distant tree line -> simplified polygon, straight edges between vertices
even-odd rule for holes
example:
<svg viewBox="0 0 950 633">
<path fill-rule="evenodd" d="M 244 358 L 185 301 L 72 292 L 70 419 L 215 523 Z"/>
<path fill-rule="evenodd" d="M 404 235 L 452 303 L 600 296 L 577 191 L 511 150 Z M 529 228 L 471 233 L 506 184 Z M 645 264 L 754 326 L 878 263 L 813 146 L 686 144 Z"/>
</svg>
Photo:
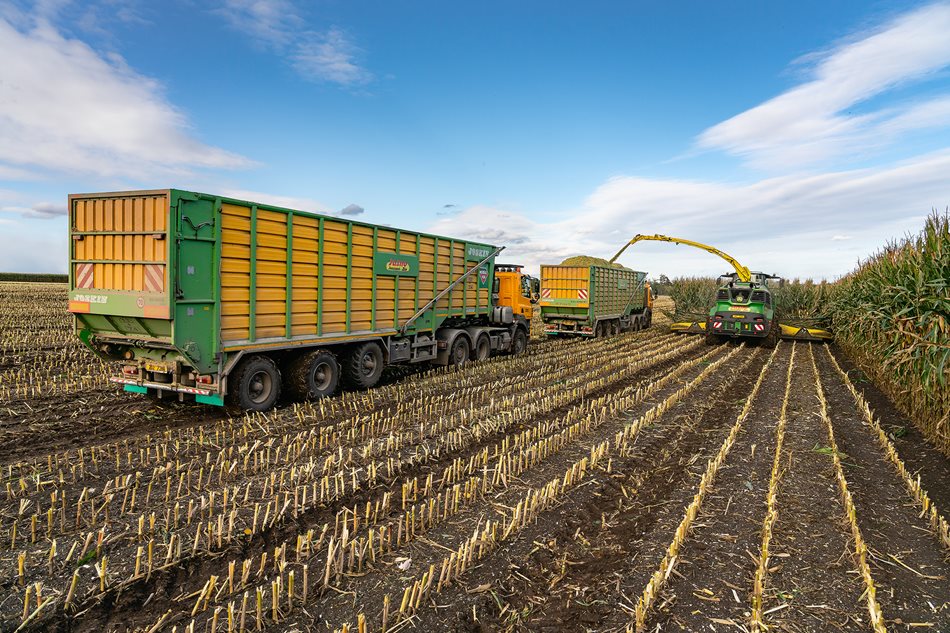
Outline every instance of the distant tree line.
<svg viewBox="0 0 950 633">
<path fill-rule="evenodd" d="M 31 282 L 68 283 L 68 274 L 38 273 L 20 273 L 0 272 L 0 281 Z"/>
</svg>

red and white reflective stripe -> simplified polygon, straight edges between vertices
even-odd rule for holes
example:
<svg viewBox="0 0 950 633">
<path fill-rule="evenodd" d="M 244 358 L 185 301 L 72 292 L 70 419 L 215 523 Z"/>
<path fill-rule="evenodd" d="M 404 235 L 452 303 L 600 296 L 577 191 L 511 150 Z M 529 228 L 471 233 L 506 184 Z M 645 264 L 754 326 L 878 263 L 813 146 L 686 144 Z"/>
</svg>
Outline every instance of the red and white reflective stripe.
<svg viewBox="0 0 950 633">
<path fill-rule="evenodd" d="M 579 289 L 578 292 L 578 298 L 580 299 L 584 299 L 584 300 L 588 299 L 588 291 L 585 289 Z"/>
<path fill-rule="evenodd" d="M 551 292 L 551 290 L 547 288 L 542 288 L 540 294 L 541 298 L 550 298 Z"/>
<path fill-rule="evenodd" d="M 716 329 L 721 329 L 722 323 L 721 321 L 717 321 L 713 323 L 713 328 Z"/>
<path fill-rule="evenodd" d="M 756 331 L 762 331 L 764 330 L 764 326 L 761 324 L 754 324 L 754 327 Z"/>
<path fill-rule="evenodd" d="M 145 291 L 150 292 L 155 292 L 159 293 L 164 292 L 164 265 L 150 265 L 144 266 L 144 279 Z"/>
<path fill-rule="evenodd" d="M 93 273 L 94 269 L 94 265 L 91 263 L 81 263 L 76 265 L 75 282 L 75 287 L 80 288 L 89 289 L 93 288 L 94 277 Z"/>
</svg>

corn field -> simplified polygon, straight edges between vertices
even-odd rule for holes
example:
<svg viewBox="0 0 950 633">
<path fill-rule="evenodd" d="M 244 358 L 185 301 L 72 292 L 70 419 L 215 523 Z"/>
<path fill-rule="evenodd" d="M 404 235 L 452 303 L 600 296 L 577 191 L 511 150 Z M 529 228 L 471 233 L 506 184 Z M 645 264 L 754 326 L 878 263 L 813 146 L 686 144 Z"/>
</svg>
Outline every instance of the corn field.
<svg viewBox="0 0 950 633">
<path fill-rule="evenodd" d="M 15 631 L 245 632 L 250 631 L 406 631 L 903 630 L 897 621 L 938 631 L 950 628 L 950 533 L 945 518 L 947 461 L 921 441 L 898 411 L 875 407 L 879 391 L 857 380 L 836 348 L 783 341 L 774 350 L 740 345 L 705 346 L 701 338 L 673 335 L 659 328 L 584 341 L 534 341 L 528 352 L 455 368 L 392 374 L 378 388 L 251 415 L 195 405 L 161 403 L 117 391 L 107 383 L 108 369 L 87 354 L 70 333 L 63 286 L 0 283 L 8 310 L 0 334 L 0 434 L 0 584 L 0 629 Z M 697 297 L 706 282 L 694 279 Z M 894 435 L 898 424 L 912 435 Z"/>
<path fill-rule="evenodd" d="M 832 322 L 841 345 L 911 418 L 918 421 L 924 433 L 950 457 L 950 306 L 950 215 L 933 213 L 919 234 L 888 245 L 835 285 L 831 310 Z"/>
</svg>

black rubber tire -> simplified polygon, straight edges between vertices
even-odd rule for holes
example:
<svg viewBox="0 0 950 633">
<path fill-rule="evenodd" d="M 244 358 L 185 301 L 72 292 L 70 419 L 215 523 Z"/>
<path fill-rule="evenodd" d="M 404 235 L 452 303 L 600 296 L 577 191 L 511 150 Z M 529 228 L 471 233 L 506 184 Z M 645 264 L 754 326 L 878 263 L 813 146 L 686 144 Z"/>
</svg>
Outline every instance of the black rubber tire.
<svg viewBox="0 0 950 633">
<path fill-rule="evenodd" d="M 303 401 L 332 396 L 336 391 L 339 385 L 341 371 L 335 355 L 327 350 L 318 349 L 303 354 L 292 361 L 288 368 L 286 383 L 289 394 L 294 400 Z"/>
<path fill-rule="evenodd" d="M 366 342 L 356 345 L 347 352 L 343 359 L 342 366 L 342 372 L 343 382 L 348 388 L 362 390 L 371 388 L 376 385 L 382 374 L 384 366 L 383 350 L 374 342 Z"/>
<path fill-rule="evenodd" d="M 777 346 L 779 339 L 780 326 L 777 319 L 773 318 L 770 324 L 768 334 L 761 342 L 762 346 L 769 349 L 773 349 Z"/>
<path fill-rule="evenodd" d="M 525 352 L 528 345 L 528 337 L 524 329 L 520 327 L 515 329 L 512 340 L 509 354 L 517 356 Z"/>
<path fill-rule="evenodd" d="M 449 365 L 462 368 L 469 360 L 471 355 L 471 349 L 469 341 L 464 335 L 459 335 L 454 339 L 449 355 Z"/>
<path fill-rule="evenodd" d="M 491 343 L 489 337 L 484 335 L 479 337 L 472 352 L 472 360 L 477 361 L 487 360 L 491 354 Z"/>
<path fill-rule="evenodd" d="M 619 320 L 615 320 L 611 322 L 611 326 L 612 334 L 616 336 L 620 334 L 621 333 L 621 329 Z"/>
<path fill-rule="evenodd" d="M 644 317 L 642 322 L 643 324 L 643 329 L 649 329 L 652 324 L 652 310 L 648 309 L 644 312 Z"/>
<path fill-rule="evenodd" d="M 229 403 L 248 411 L 262 412 L 271 409 L 279 400 L 281 388 L 281 376 L 278 367 L 270 358 L 260 355 L 253 355 L 243 359 L 238 366 L 228 377 L 228 397 Z"/>
</svg>

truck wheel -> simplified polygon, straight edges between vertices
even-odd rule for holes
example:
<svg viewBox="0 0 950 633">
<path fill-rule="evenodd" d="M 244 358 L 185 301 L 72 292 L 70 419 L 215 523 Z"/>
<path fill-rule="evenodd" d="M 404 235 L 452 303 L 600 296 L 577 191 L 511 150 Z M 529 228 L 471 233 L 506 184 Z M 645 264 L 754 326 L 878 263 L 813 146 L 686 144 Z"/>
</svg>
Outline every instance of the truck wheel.
<svg viewBox="0 0 950 633">
<path fill-rule="evenodd" d="M 612 335 L 619 335 L 621 331 L 620 325 L 619 321 L 616 321 L 616 320 L 611 322 L 611 331 Z"/>
<path fill-rule="evenodd" d="M 524 329 L 518 327 L 515 331 L 511 344 L 510 351 L 511 355 L 520 355 L 527 349 L 528 343 L 528 338 Z"/>
<path fill-rule="evenodd" d="M 353 347 L 344 359 L 342 372 L 344 382 L 350 389 L 368 389 L 376 385 L 382 374 L 384 362 L 382 350 L 375 342 L 366 342 Z"/>
<path fill-rule="evenodd" d="M 472 360 L 481 361 L 488 359 L 491 353 L 491 344 L 488 336 L 480 336 L 476 342 L 474 351 L 473 349 Z"/>
<path fill-rule="evenodd" d="M 464 335 L 458 335 L 453 343 L 449 356 L 449 364 L 453 366 L 460 367 L 464 366 L 470 358 L 471 352 L 469 341 Z"/>
<path fill-rule="evenodd" d="M 340 378 L 340 368 L 335 355 L 326 350 L 315 350 L 297 357 L 290 365 L 287 386 L 295 400 L 308 400 L 331 396 L 337 389 Z"/>
<path fill-rule="evenodd" d="M 275 363 L 266 356 L 255 355 L 244 359 L 230 376 L 228 381 L 229 389 L 228 398 L 230 403 L 240 407 L 245 410 L 261 412 L 268 410 L 276 404 L 280 395 L 281 378 L 280 373 Z"/>
</svg>

